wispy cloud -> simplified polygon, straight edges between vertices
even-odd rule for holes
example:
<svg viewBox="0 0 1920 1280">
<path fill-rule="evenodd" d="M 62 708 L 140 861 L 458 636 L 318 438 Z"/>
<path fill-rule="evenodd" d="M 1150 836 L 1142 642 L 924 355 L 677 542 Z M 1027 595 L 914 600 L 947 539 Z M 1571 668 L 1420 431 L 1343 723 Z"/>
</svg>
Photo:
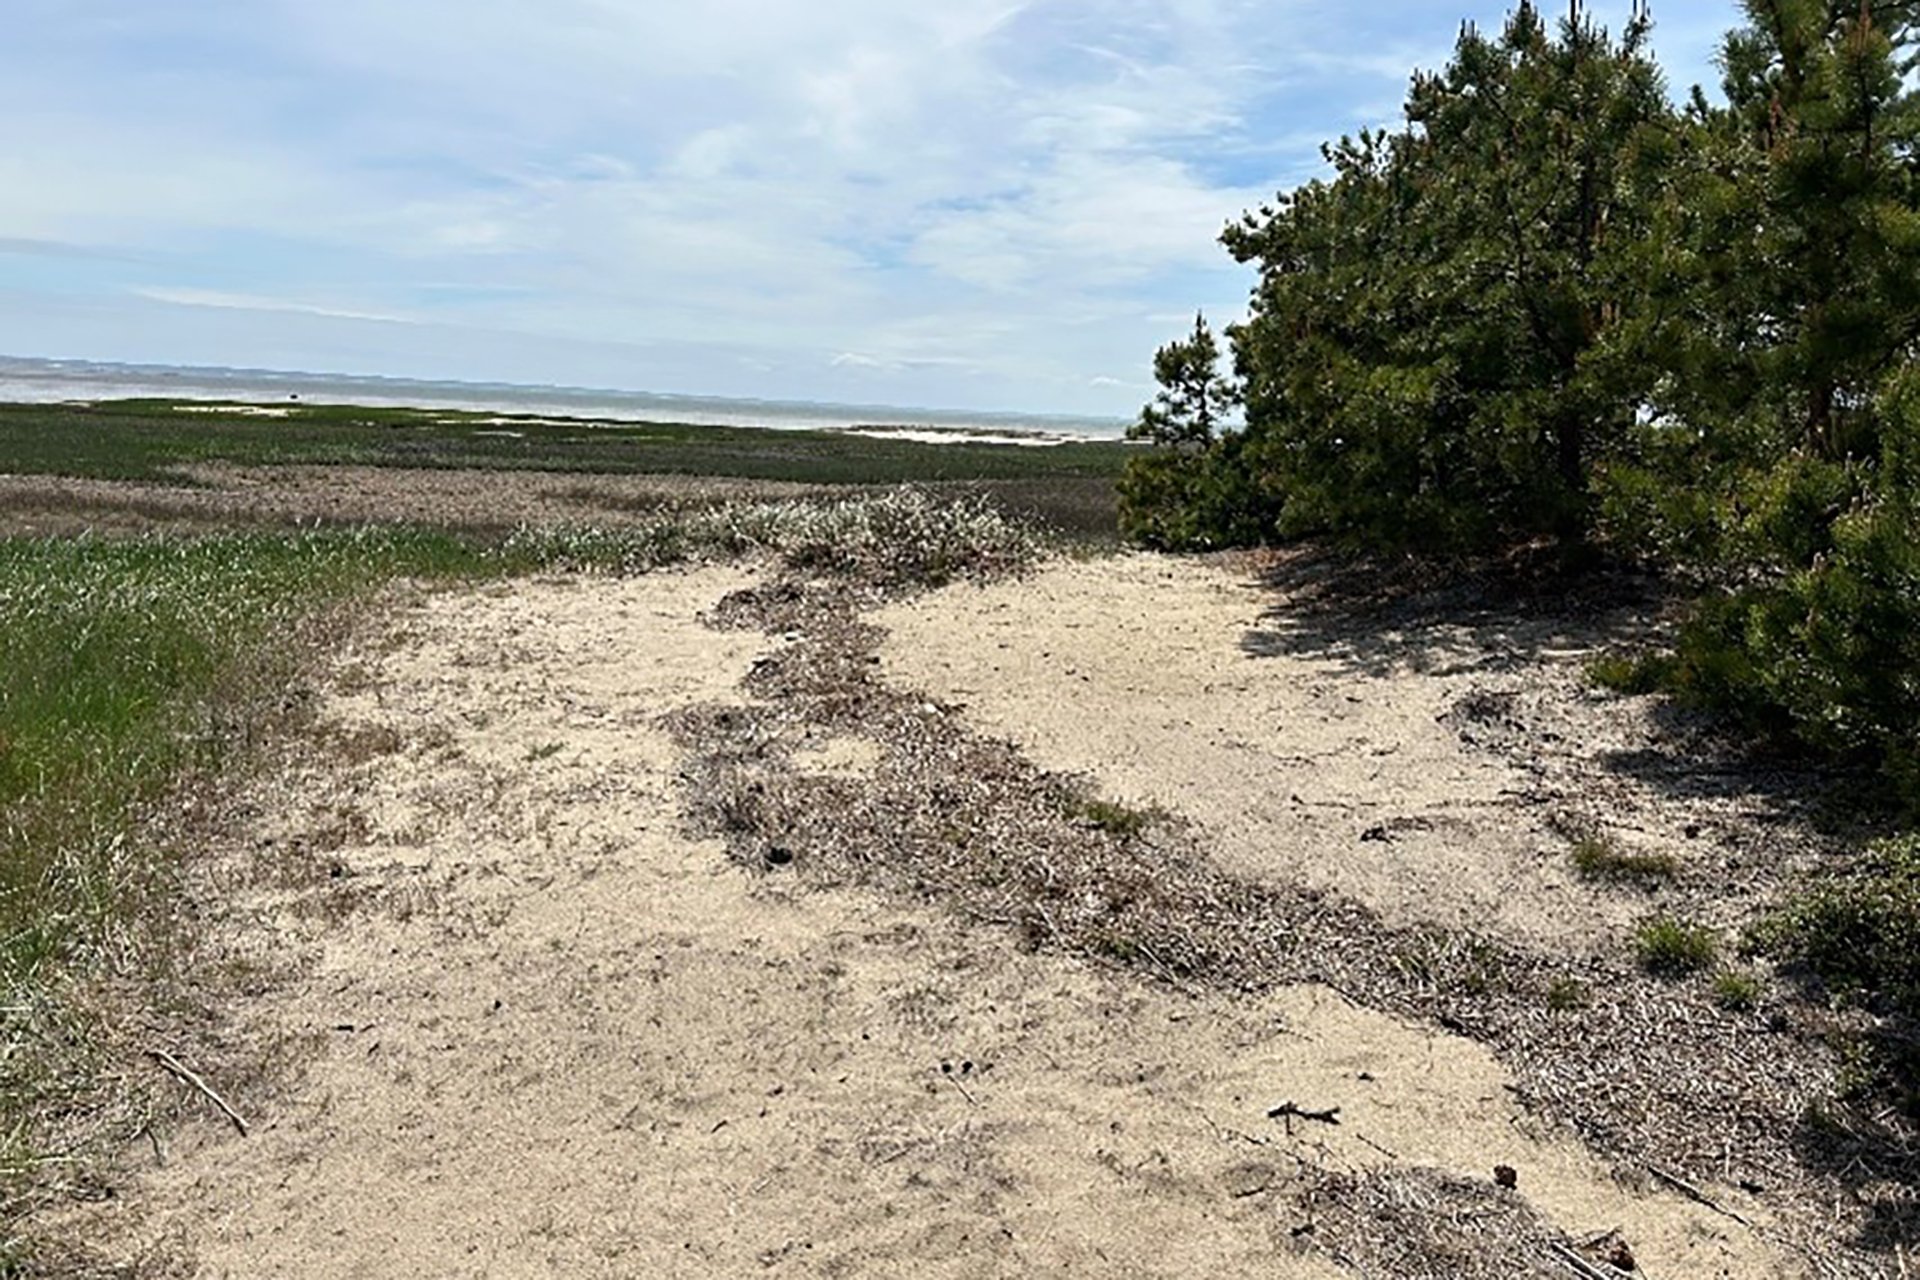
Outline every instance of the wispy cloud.
<svg viewBox="0 0 1920 1280">
<path fill-rule="evenodd" d="M 135 296 L 172 305 L 256 312 L 307 315 L 339 319 L 409 325 L 413 320 L 395 315 L 322 305 L 298 300 L 229 293 L 193 288 L 139 287 L 131 291 Z"/>
<path fill-rule="evenodd" d="M 200 0 L 184 4 L 18 0 L 0 57 L 0 104 L 11 138 L 0 158 L 0 287 L 67 299 L 69 355 L 138 358 L 204 333 L 204 361 L 255 364 L 317 342 L 310 363 L 404 350 L 422 375 L 545 380 L 567 376 L 655 389 L 1127 413 L 1168 314 L 1233 319 L 1250 281 L 1213 243 L 1224 222 L 1319 168 L 1318 142 L 1392 114 L 1407 70 L 1444 59 L 1465 5 L 1485 25 L 1501 16 L 1495 0 L 1402 0 L 1362 9 L 1328 0 L 820 0 L 812 5 L 736 0 L 673 6 L 638 0 Z M 189 309 L 205 322 L 149 335 L 154 308 Z M 351 327 L 411 325 L 404 349 Z M 218 310 L 251 317 L 246 327 L 212 325 Z"/>
<path fill-rule="evenodd" d="M 51 239 L 13 236 L 0 236 L 0 254 L 40 258 L 118 261 L 129 261 L 129 254 L 95 246 Z"/>
</svg>

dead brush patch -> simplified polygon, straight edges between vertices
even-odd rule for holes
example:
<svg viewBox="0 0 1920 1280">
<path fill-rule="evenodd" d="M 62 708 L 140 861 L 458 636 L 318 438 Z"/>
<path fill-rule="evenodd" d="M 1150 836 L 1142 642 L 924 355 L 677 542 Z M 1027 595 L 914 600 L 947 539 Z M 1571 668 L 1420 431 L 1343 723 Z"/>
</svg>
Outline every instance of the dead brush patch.
<svg viewBox="0 0 1920 1280">
<path fill-rule="evenodd" d="M 398 730 L 387 724 L 357 724 L 352 726 L 329 726 L 320 733 L 321 744 L 343 764 L 349 767 L 359 767 L 381 758 L 399 754 L 404 748 L 405 742 Z"/>
<path fill-rule="evenodd" d="M 1586 1242 L 1584 1247 L 1543 1221 L 1521 1195 L 1487 1180 L 1464 1178 L 1428 1168 L 1360 1174 L 1320 1173 L 1300 1196 L 1310 1213 L 1312 1244 L 1367 1276 L 1447 1277 L 1451 1280 L 1507 1280 L 1510 1276 L 1582 1274 L 1569 1269 L 1569 1255 L 1592 1266 L 1610 1257 L 1603 1249 L 1612 1235 Z M 1595 1267 L 1594 1274 L 1612 1274 Z"/>
</svg>

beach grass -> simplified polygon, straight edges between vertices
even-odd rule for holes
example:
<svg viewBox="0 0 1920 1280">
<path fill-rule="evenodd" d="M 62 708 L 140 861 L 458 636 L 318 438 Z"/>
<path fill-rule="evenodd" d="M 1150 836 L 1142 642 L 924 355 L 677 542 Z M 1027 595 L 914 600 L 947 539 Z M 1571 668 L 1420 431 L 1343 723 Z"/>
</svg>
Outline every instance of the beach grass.
<svg viewBox="0 0 1920 1280">
<path fill-rule="evenodd" d="M 132 1090 L 103 1083 L 126 1075 L 127 1054 L 111 1050 L 112 1026 L 142 1017 L 142 1006 L 163 1004 L 178 942 L 179 842 L 158 835 L 161 802 L 199 780 L 212 783 L 300 709 L 289 693 L 320 640 L 315 621 L 326 611 L 399 576 L 442 578 L 497 572 L 509 562 L 500 552 L 432 531 L 391 528 L 378 531 L 235 535 L 198 539 L 0 539 L 0 815 L 0 1112 L 12 1121 L 0 1139 L 0 1231 L 35 1189 L 82 1158 L 91 1139 L 130 1139 L 143 1104 Z"/>
<path fill-rule="evenodd" d="M 216 406 L 130 399 L 93 404 L 0 405 L 0 466 L 14 474 L 178 482 L 182 466 L 218 462 L 246 465 L 318 464 L 624 474 L 694 475 L 837 485 L 876 485 L 1088 479 L 1110 487 L 1132 450 L 1115 441 L 1079 441 L 1039 447 L 971 442 L 933 444 L 831 431 L 785 430 L 664 423 L 572 422 L 528 415 L 321 405 L 273 406 L 269 417 L 242 405 Z"/>
</svg>

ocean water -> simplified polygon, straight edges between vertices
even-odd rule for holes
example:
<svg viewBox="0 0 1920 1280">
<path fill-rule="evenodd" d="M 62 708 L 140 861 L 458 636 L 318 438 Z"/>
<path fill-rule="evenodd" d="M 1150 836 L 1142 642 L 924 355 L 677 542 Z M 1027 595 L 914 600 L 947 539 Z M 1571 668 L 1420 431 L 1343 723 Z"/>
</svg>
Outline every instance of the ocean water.
<svg viewBox="0 0 1920 1280">
<path fill-rule="evenodd" d="M 303 402 L 472 410 L 623 422 L 658 421 L 781 429 L 828 429 L 878 426 L 1109 439 L 1121 436 L 1126 424 L 1118 420 L 1040 415 L 977 413 L 899 407 L 683 396 L 614 390 L 346 376 L 255 370 L 0 357 L 0 402 L 45 403 L 140 398 L 236 401 L 266 405 Z"/>
</svg>

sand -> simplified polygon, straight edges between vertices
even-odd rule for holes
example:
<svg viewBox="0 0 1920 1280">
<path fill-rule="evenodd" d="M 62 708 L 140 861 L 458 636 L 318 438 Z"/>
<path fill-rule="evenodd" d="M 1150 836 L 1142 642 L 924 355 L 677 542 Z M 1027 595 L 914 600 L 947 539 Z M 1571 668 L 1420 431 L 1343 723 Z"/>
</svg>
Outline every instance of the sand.
<svg viewBox="0 0 1920 1280">
<path fill-rule="evenodd" d="M 869 438 L 938 445 L 957 444 L 977 444 L 1022 447 L 1051 447 L 1080 440 L 1091 440 L 1095 437 L 1075 437 L 1034 433 L 1004 433 L 972 432 L 956 429 L 892 427 L 851 427 L 840 429 L 841 433 Z"/>
<path fill-rule="evenodd" d="M 1486 1182 L 1498 1163 L 1518 1170 L 1516 1196 L 1572 1236 L 1620 1228 L 1652 1276 L 1788 1275 L 1761 1236 L 1676 1195 L 1631 1193 L 1567 1137 L 1544 1133 L 1514 1104 L 1504 1069 L 1475 1042 L 1362 1009 L 1317 986 L 1254 996 L 1178 992 L 858 889 L 811 889 L 778 871 L 749 871 L 684 830 L 667 712 L 699 702 L 742 700 L 738 685 L 771 640 L 704 627 L 700 617 L 750 575 L 706 568 L 629 580 L 551 579 L 428 595 L 341 660 L 322 714 L 329 741 L 353 745 L 260 785 L 228 926 L 258 949 L 308 948 L 310 962 L 234 1015 L 264 1044 L 294 1038 L 311 1056 L 283 1088 L 238 1097 L 256 1128 L 241 1139 L 183 1090 L 184 1118 L 124 1197 L 90 1209 L 89 1234 L 123 1257 L 169 1241 L 209 1276 L 1264 1276 L 1318 1278 L 1363 1274 L 1335 1264 L 1298 1193 L 1324 1174 L 1440 1168 Z M 970 688 L 974 713 L 1115 779 L 1152 781 L 1137 754 L 1188 741 L 1202 757 L 1165 759 L 1164 800 L 1239 832 L 1257 819 L 1244 778 L 1285 766 L 1282 804 L 1353 803 L 1349 828 L 1404 804 L 1471 822 L 1502 786 L 1499 771 L 1454 758 L 1437 728 L 1388 751 L 1389 734 L 1431 718 L 1416 702 L 1392 725 L 1282 664 L 1249 671 L 1233 631 L 1211 626 L 1249 603 L 1218 577 L 1188 582 L 1151 559 L 1055 567 L 1035 583 L 949 593 L 890 611 L 889 678 Z M 1326 777 L 1263 755 L 1283 689 L 1287 716 L 1324 715 Z M 858 777 L 874 763 L 872 743 L 829 738 L 800 753 L 799 766 Z M 1221 839 L 1223 855 L 1268 875 L 1309 870 L 1304 860 L 1261 862 L 1256 841 Z M 1267 1118 L 1280 1102 L 1341 1107 L 1339 1126 Z M 966 650 L 1003 666 L 1005 701 L 974 688 Z M 279 859 L 332 867 L 317 884 L 256 874 Z M 1507 893 L 1534 892 L 1545 874 L 1515 856 Z M 1089 704 L 1042 696 L 1042 672 Z M 1352 882 L 1385 895 L 1385 865 Z M 1109 650 L 1088 645 L 1095 621 L 1109 630 Z M 1497 866 L 1517 845 L 1472 855 Z M 1763 1223 L 1738 1192 L 1715 1189 Z M 1373 777 L 1378 794 L 1342 792 Z"/>
<path fill-rule="evenodd" d="M 1088 775 L 1116 801 L 1167 808 L 1199 825 L 1214 857 L 1234 872 L 1260 880 L 1311 885 L 1361 900 L 1393 923 L 1469 927 L 1556 952 L 1616 946 L 1658 899 L 1581 879 L 1569 861 L 1570 833 L 1596 830 L 1622 850 L 1671 856 L 1683 877 L 1713 882 L 1721 900 L 1701 909 L 1734 911 L 1742 843 L 1774 817 L 1759 796 L 1694 795 L 1636 778 L 1621 767 L 1658 754 L 1653 699 L 1624 699 L 1594 689 L 1583 670 L 1613 632 L 1645 619 L 1603 618 L 1573 632 L 1447 623 L 1369 636 L 1349 615 L 1337 635 L 1317 634 L 1285 589 L 1263 581 L 1246 562 L 1133 556 L 1054 564 L 1030 580 L 954 588 L 889 607 L 875 619 L 891 633 L 883 654 L 889 678 L 963 705 L 973 726 L 1012 740 L 1043 767 Z"/>
</svg>

